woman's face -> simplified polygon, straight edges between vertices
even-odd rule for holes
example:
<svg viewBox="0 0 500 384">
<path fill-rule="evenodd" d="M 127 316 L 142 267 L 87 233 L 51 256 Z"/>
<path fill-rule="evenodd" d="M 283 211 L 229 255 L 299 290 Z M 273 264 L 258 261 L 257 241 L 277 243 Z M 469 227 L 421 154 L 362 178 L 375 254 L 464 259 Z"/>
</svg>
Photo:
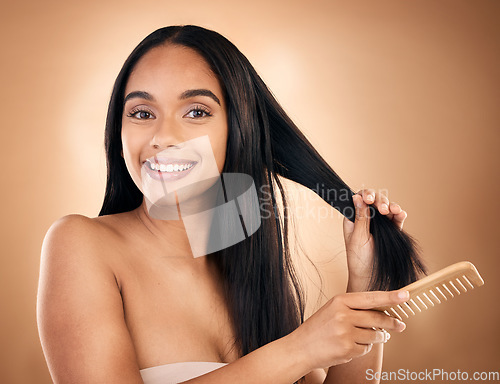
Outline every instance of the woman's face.
<svg viewBox="0 0 500 384">
<path fill-rule="evenodd" d="M 228 132 L 226 108 L 221 87 L 218 80 L 204 59 L 195 51 L 185 47 L 174 45 L 166 45 L 152 49 L 139 60 L 129 78 L 125 91 L 125 99 L 122 121 L 122 132 L 123 156 L 128 170 L 136 185 L 146 194 L 145 189 L 153 189 L 171 192 L 190 184 L 195 185 L 197 181 L 218 175 L 222 170 L 225 158 Z"/>
</svg>

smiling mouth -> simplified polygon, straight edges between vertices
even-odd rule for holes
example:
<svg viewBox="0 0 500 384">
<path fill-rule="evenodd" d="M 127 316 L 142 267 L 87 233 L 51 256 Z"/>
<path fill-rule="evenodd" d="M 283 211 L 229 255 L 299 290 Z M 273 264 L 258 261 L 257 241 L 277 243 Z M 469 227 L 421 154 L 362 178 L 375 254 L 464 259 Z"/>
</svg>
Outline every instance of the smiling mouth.
<svg viewBox="0 0 500 384">
<path fill-rule="evenodd" d="M 146 162 L 149 169 L 153 171 L 158 171 L 162 173 L 182 172 L 190 169 L 197 164 L 195 162 L 173 163 L 171 162 L 166 164 L 158 162 L 154 162 L 147 160 Z"/>
<path fill-rule="evenodd" d="M 182 159 L 164 159 L 156 157 L 152 159 L 147 159 L 144 165 L 146 171 L 153 179 L 167 181 L 172 181 L 180 179 L 188 175 L 199 162 Z"/>
</svg>

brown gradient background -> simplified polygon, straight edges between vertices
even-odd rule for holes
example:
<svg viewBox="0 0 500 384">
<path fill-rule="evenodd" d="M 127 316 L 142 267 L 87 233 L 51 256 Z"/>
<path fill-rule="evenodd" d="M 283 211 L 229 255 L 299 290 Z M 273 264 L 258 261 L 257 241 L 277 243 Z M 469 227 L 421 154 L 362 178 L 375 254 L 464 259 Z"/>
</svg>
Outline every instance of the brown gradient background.
<svg viewBox="0 0 500 384">
<path fill-rule="evenodd" d="M 451 371 L 500 371 L 499 253 L 498 248 L 500 109 L 500 2 L 496 0 L 456 0 L 260 1 L 247 2 L 217 1 L 76 1 L 42 1 L 3 2 L 0 18 L 1 57 L 0 86 L 2 194 L 0 289 L 0 383 L 51 383 L 38 339 L 35 312 L 40 247 L 45 233 L 53 220 L 70 213 L 96 216 L 102 200 L 105 178 L 105 164 L 102 146 L 105 115 L 112 84 L 126 56 L 141 39 L 155 29 L 164 25 L 193 23 L 212 28 L 227 36 L 246 54 L 288 112 L 337 171 L 355 190 L 366 186 L 390 190 L 389 198 L 399 203 L 409 214 L 405 228 L 419 240 L 431 272 L 462 259 L 474 262 L 487 285 L 409 320 L 406 333 L 394 336 L 387 346 L 383 370 L 392 371 L 402 368 L 417 371 L 436 368 Z"/>
</svg>

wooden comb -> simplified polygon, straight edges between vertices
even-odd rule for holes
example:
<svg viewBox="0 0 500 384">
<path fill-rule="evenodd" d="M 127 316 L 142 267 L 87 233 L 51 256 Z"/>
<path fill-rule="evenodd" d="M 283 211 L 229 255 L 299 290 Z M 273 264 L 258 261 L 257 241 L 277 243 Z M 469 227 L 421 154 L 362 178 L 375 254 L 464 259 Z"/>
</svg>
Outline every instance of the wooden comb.
<svg viewBox="0 0 500 384">
<path fill-rule="evenodd" d="M 409 300 L 396 306 L 390 306 L 374 308 L 376 310 L 384 312 L 388 315 L 403 320 L 403 316 L 408 318 L 410 314 L 414 315 L 418 312 L 440 303 L 449 299 L 466 292 L 470 289 L 481 286 L 484 282 L 474 265 L 471 262 L 463 261 L 444 268 L 406 286 L 400 289 L 409 291 Z"/>
</svg>

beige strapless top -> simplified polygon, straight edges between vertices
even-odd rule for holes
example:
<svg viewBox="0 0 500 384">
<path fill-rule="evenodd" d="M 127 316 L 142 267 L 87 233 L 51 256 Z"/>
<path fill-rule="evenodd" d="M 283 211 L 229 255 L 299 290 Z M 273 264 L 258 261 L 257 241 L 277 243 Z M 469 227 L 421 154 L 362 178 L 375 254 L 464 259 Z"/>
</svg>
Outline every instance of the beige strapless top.
<svg viewBox="0 0 500 384">
<path fill-rule="evenodd" d="M 140 373 L 145 384 L 176 384 L 202 375 L 222 367 L 226 365 L 226 363 L 211 362 L 182 362 L 178 363 L 175 363 L 152 367 L 140 370 Z"/>
</svg>

